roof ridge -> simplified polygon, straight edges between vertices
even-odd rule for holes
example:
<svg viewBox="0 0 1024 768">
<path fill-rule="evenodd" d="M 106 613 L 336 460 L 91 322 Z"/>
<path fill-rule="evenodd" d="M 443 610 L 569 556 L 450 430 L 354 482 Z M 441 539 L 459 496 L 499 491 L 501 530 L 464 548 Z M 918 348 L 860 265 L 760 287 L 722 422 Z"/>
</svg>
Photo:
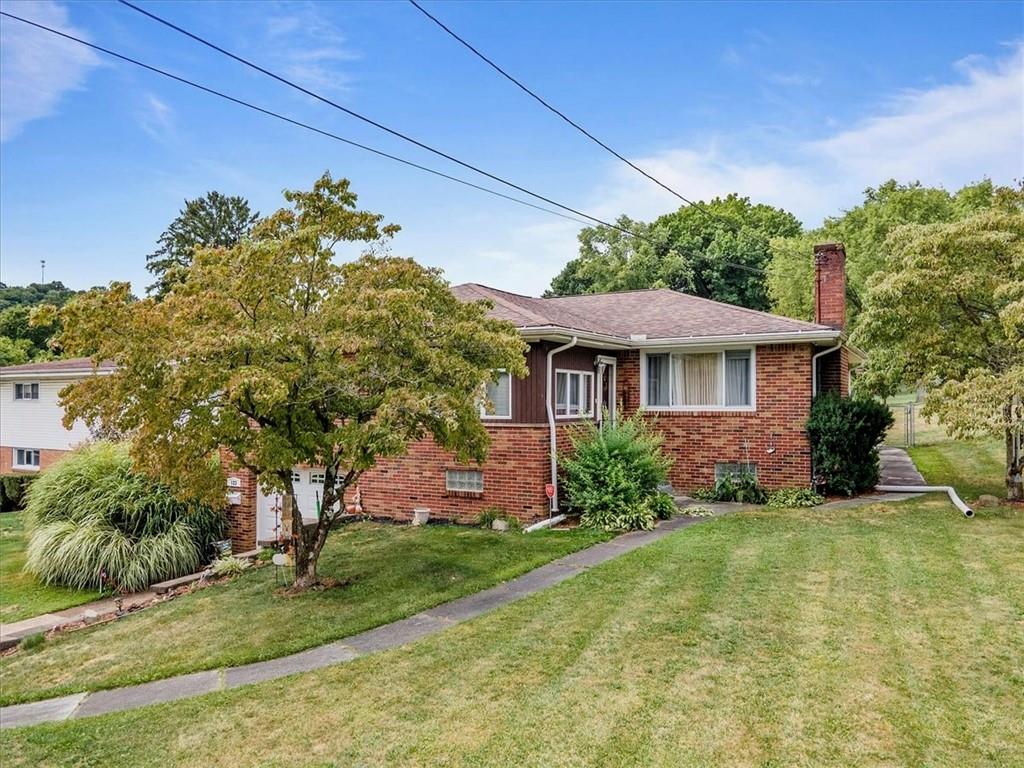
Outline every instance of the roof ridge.
<svg viewBox="0 0 1024 768">
<path fill-rule="evenodd" d="M 828 326 L 819 324 L 804 320 L 789 317 L 746 307 L 703 297 L 673 289 L 667 289 L 674 293 L 690 298 L 728 308 L 763 317 L 768 317 L 785 320 L 789 322 L 804 324 L 819 329 L 836 330 Z"/>
</svg>

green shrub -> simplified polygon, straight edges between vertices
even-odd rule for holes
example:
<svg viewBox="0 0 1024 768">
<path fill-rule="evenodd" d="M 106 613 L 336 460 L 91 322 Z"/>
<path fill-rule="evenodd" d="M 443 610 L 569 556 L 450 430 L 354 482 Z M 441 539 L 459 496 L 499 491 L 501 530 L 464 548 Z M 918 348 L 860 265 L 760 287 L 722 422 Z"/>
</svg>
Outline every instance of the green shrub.
<svg viewBox="0 0 1024 768">
<path fill-rule="evenodd" d="M 678 512 L 678 508 L 675 503 L 673 497 L 665 493 L 658 492 L 648 497 L 646 503 L 655 518 L 661 520 L 665 520 L 669 519 Z"/>
<path fill-rule="evenodd" d="M 481 511 L 477 518 L 477 525 L 482 528 L 487 529 L 491 529 L 496 520 L 506 521 L 510 530 L 518 530 L 522 527 L 520 521 L 515 517 L 499 506 L 488 506 Z"/>
<path fill-rule="evenodd" d="M 177 500 L 167 488 L 132 470 L 131 460 L 125 447 L 104 441 L 78 448 L 38 476 L 27 493 L 26 515 L 30 531 L 26 568 L 46 583 L 81 588 L 100 588 L 101 581 L 128 592 L 146 588 L 149 584 L 194 572 L 207 559 L 210 543 L 224 536 L 224 516 L 206 506 Z"/>
<path fill-rule="evenodd" d="M 756 477 L 752 472 L 745 471 L 735 474 L 727 474 L 718 479 L 713 487 L 709 489 L 701 489 L 693 493 L 693 497 L 701 500 L 715 502 L 736 502 L 754 504 L 764 504 L 768 497 L 767 492 L 759 485 Z"/>
<path fill-rule="evenodd" d="M 766 504 L 770 507 L 781 508 L 803 508 L 816 506 L 821 504 L 826 500 L 810 488 L 792 488 L 790 489 L 780 489 L 769 494 Z"/>
<path fill-rule="evenodd" d="M 0 512 L 16 511 L 23 508 L 27 489 L 36 475 L 16 474 L 0 475 Z"/>
<path fill-rule="evenodd" d="M 607 531 L 645 529 L 653 526 L 655 513 L 647 499 L 657 494 L 657 486 L 665 480 L 671 461 L 660 452 L 662 438 L 648 428 L 640 414 L 600 427 L 589 422 L 570 431 L 571 453 L 562 457 L 563 486 L 570 509 L 580 515 L 581 526 L 603 529 Z"/>
<path fill-rule="evenodd" d="M 807 425 L 811 448 L 815 485 L 829 493 L 841 495 L 852 495 L 872 488 L 878 483 L 879 475 L 878 445 L 894 421 L 890 409 L 882 403 L 866 398 L 841 398 L 833 394 L 823 394 L 814 399 Z"/>
<path fill-rule="evenodd" d="M 218 577 L 234 576 L 239 574 L 250 568 L 252 564 L 248 559 L 242 558 L 235 556 L 228 556 L 214 560 L 210 567 L 210 571 L 213 576 Z"/>
</svg>

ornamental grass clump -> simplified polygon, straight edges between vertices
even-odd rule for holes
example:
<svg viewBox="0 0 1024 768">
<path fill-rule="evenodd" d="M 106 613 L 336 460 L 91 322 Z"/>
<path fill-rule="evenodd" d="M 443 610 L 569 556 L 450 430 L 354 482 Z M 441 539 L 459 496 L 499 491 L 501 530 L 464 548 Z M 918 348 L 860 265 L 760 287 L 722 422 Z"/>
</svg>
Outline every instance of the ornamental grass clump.
<svg viewBox="0 0 1024 768">
<path fill-rule="evenodd" d="M 211 542 L 223 536 L 225 527 L 223 516 L 206 505 L 178 500 L 166 487 L 133 470 L 127 447 L 107 442 L 98 442 L 77 449 L 37 477 L 27 493 L 26 513 L 30 534 L 25 568 L 45 583 L 94 590 L 108 585 L 124 591 L 140 591 L 153 583 L 194 572 L 206 559 Z"/>
<path fill-rule="evenodd" d="M 571 452 L 562 457 L 563 485 L 571 510 L 580 514 L 580 526 L 612 531 L 652 528 L 656 517 L 665 514 L 666 507 L 657 497 L 659 484 L 664 483 L 671 462 L 661 451 L 662 438 L 649 429 L 640 415 L 613 424 L 596 425 L 589 423 L 578 427 L 570 434 Z"/>
</svg>

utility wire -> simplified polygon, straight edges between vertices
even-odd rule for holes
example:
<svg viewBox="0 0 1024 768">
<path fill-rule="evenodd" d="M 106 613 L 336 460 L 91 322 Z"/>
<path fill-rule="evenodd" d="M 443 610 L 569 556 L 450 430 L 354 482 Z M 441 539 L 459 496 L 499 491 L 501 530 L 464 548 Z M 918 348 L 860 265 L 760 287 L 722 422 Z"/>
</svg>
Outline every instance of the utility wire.
<svg viewBox="0 0 1024 768">
<path fill-rule="evenodd" d="M 621 226 L 613 224 L 534 192 L 526 188 L 449 154 L 344 106 L 324 96 L 302 86 L 175 24 L 127 0 L 119 0 L 123 5 L 228 57 L 336 109 L 418 147 L 516 190 L 575 215 L 635 237 L 645 238 Z"/>
<path fill-rule="evenodd" d="M 546 108 L 585 136 L 621 161 L 688 205 L 702 211 L 707 215 L 734 226 L 735 222 L 708 209 L 703 203 L 692 201 L 634 163 L 579 124 L 513 76 L 422 6 L 417 0 L 408 0 L 412 5 L 439 27 L 505 78 Z"/>
<path fill-rule="evenodd" d="M 61 31 L 1 10 L 0 15 L 16 20 L 52 34 L 64 38 L 165 77 L 257 112 L 385 158 L 419 170 L 507 200 L 587 226 L 588 222 L 556 210 L 550 209 L 459 178 L 369 146 L 351 140 L 268 109 L 235 97 L 159 68 Z"/>
</svg>

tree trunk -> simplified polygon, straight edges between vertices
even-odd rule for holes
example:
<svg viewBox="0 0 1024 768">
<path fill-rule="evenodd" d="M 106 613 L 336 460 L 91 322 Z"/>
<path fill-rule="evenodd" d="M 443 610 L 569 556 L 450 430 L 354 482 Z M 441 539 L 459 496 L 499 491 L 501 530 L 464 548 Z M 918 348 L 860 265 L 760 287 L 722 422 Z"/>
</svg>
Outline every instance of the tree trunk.
<svg viewBox="0 0 1024 768">
<path fill-rule="evenodd" d="M 1005 431 L 1006 451 L 1006 475 L 1007 499 L 1014 501 L 1024 501 L 1024 447 L 1024 439 L 1019 428 L 1014 428 L 1013 411 L 1015 404 L 1011 404 L 1006 407 L 1007 411 L 1007 422 L 1008 426 Z"/>
<path fill-rule="evenodd" d="M 292 587 L 302 590 L 318 584 L 317 564 L 335 515 L 332 509 L 336 500 L 333 494 L 325 490 L 323 501 L 321 505 L 321 513 L 315 526 L 305 527 L 302 521 L 301 511 L 293 503 L 293 526 L 297 525 L 298 534 L 293 538 L 295 545 L 294 550 L 295 578 Z"/>
</svg>

